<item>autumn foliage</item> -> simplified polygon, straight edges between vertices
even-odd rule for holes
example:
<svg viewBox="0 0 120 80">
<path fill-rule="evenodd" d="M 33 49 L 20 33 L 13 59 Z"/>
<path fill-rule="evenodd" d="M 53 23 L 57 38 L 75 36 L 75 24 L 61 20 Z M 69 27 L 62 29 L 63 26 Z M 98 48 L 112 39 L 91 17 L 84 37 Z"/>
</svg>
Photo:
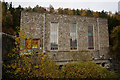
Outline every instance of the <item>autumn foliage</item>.
<svg viewBox="0 0 120 80">
<path fill-rule="evenodd" d="M 18 32 L 19 28 L 17 30 L 16 27 L 21 25 L 20 24 L 20 19 L 22 9 L 23 10 L 31 12 L 50 13 L 55 14 L 74 15 L 84 16 L 91 17 L 100 18 L 104 18 L 108 19 L 108 26 L 110 38 L 110 44 L 112 51 L 112 55 L 116 57 L 120 56 L 120 35 L 120 14 L 117 13 L 113 14 L 110 12 L 105 12 L 104 10 L 100 12 L 90 10 L 84 9 L 86 10 L 80 9 L 76 9 L 78 10 L 66 8 L 58 8 L 56 11 L 52 5 L 49 6 L 49 11 L 43 7 L 39 6 L 38 5 L 33 8 L 29 7 L 25 8 L 22 8 L 20 5 L 16 8 L 12 7 L 12 3 L 2 2 L 2 26 L 3 32 L 14 35 L 16 31 L 17 33 L 17 35 L 15 35 L 15 48 L 13 49 L 13 53 L 7 55 L 8 57 L 8 61 L 11 60 L 10 62 L 4 63 L 3 64 L 3 71 L 2 76 L 3 74 L 3 79 L 7 80 L 14 79 L 18 80 L 21 79 L 28 79 L 35 78 L 33 79 L 48 78 L 83 78 L 87 79 L 92 78 L 96 79 L 105 78 L 117 78 L 116 74 L 112 71 L 110 71 L 91 62 L 86 62 L 70 63 L 60 69 L 59 70 L 59 65 L 58 65 L 54 62 L 48 57 L 49 53 L 43 54 L 41 50 L 39 48 L 38 51 L 41 54 L 34 54 L 34 52 L 33 51 L 31 55 L 28 55 L 30 54 L 24 55 L 25 54 L 19 55 L 21 53 L 19 52 L 24 53 L 29 51 L 22 46 L 24 45 L 20 45 L 20 41 L 24 40 L 26 37 L 23 31 L 22 34 Z M 20 48 L 23 47 L 23 49 L 21 51 Z"/>
<path fill-rule="evenodd" d="M 108 71 L 107 69 L 95 64 L 95 63 L 88 61 L 89 62 L 84 62 L 72 63 L 68 63 L 65 68 L 65 78 L 78 78 L 91 79 L 91 78 L 94 79 L 102 79 L 105 78 L 103 79 L 108 78 L 117 78 L 117 77 L 113 71 Z"/>
</svg>

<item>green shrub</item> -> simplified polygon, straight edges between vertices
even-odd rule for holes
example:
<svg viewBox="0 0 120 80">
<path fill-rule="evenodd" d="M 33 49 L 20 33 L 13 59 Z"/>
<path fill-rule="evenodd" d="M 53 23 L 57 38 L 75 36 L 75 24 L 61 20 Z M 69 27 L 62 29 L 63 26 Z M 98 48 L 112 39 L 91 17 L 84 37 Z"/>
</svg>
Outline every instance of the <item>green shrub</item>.
<svg viewBox="0 0 120 80">
<path fill-rule="evenodd" d="M 92 78 L 96 79 L 105 78 L 117 78 L 116 74 L 112 71 L 108 71 L 107 69 L 95 64 L 96 63 L 91 62 L 87 61 L 89 62 L 85 62 L 73 63 L 68 63 L 64 69 L 65 71 L 65 76 L 63 77 L 68 78 L 86 78 L 87 79 Z"/>
</svg>

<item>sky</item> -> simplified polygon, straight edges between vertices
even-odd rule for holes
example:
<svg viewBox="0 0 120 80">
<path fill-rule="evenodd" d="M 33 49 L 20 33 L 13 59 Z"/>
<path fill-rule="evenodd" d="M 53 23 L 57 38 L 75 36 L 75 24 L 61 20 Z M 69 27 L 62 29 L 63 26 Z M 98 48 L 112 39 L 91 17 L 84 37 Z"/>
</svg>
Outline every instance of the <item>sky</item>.
<svg viewBox="0 0 120 80">
<path fill-rule="evenodd" d="M 118 3 L 120 0 L 3 0 L 7 2 L 11 2 L 13 3 L 13 7 L 18 7 L 16 6 L 21 5 L 23 7 L 30 7 L 28 6 L 33 7 L 35 7 L 37 5 L 44 7 L 49 7 L 50 4 L 56 9 L 60 7 L 63 8 L 78 9 L 89 9 L 95 11 L 101 11 L 103 10 L 108 12 L 111 11 L 113 13 L 118 12 Z"/>
</svg>

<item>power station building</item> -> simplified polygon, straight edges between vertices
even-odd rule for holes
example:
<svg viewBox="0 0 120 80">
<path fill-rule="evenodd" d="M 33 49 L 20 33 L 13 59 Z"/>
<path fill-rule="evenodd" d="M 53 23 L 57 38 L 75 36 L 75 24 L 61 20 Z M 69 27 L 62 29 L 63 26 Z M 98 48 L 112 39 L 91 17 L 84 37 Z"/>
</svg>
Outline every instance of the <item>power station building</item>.
<svg viewBox="0 0 120 80">
<path fill-rule="evenodd" d="M 22 11 L 21 16 L 21 32 L 24 28 L 24 31 L 27 36 L 28 37 L 24 40 L 23 43 L 26 49 L 30 50 L 34 50 L 38 48 L 44 49 L 42 50 L 44 51 L 42 52 L 49 53 L 49 57 L 53 59 L 55 61 L 61 64 L 64 62 L 68 62 L 76 60 L 80 59 L 79 58 L 78 56 L 82 53 L 86 53 L 90 55 L 90 60 L 95 59 L 101 59 L 101 56 L 105 58 L 103 59 L 107 59 L 109 58 L 108 54 L 109 50 L 109 39 L 108 28 L 107 19 L 98 18 L 88 17 L 84 17 L 76 15 L 50 14 L 40 13 L 34 12 L 30 12 Z M 32 41 L 29 41 L 27 38 L 30 38 L 32 37 Z M 73 58 L 73 56 L 77 56 L 77 58 Z M 27 48 L 28 42 L 30 46 L 28 47 Z M 30 34 L 31 36 L 29 36 Z"/>
</svg>

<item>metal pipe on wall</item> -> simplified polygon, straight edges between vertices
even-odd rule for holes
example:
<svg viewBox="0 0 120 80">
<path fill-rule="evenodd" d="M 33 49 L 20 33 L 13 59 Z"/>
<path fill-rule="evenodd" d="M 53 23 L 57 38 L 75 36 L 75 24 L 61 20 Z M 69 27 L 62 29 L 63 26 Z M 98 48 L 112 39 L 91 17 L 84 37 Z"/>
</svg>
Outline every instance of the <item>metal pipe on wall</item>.
<svg viewBox="0 0 120 80">
<path fill-rule="evenodd" d="M 44 20 L 43 21 L 43 53 L 45 53 L 45 27 L 46 19 L 45 21 L 46 15 L 44 12 L 43 16 Z"/>
<path fill-rule="evenodd" d="M 100 36 L 99 32 L 100 34 L 99 25 L 99 18 L 97 18 L 97 22 L 98 32 L 98 44 L 99 56 L 101 56 L 100 45 Z"/>
</svg>

